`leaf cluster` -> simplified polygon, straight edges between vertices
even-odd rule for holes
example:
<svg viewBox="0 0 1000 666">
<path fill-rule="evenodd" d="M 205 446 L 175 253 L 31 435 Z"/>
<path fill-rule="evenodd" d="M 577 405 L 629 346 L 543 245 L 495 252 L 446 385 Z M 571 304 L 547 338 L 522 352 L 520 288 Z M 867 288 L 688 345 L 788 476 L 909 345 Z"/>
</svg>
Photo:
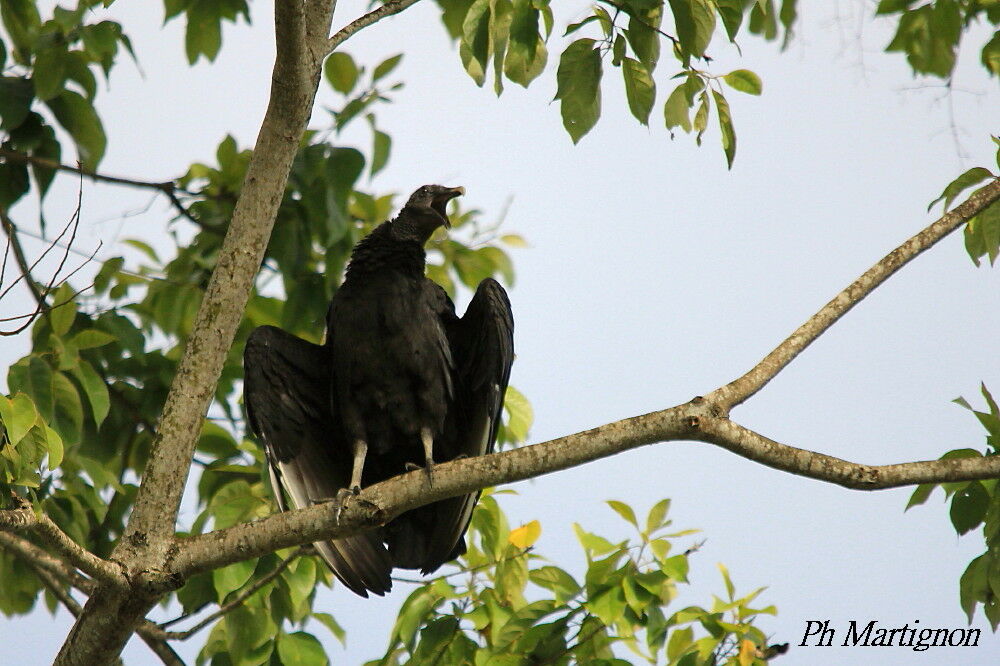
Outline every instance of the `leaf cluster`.
<svg viewBox="0 0 1000 666">
<path fill-rule="evenodd" d="M 986 551 L 969 564 L 960 581 L 960 594 L 961 604 L 971 622 L 977 606 L 981 604 L 987 618 L 995 632 L 1000 623 L 1000 492 L 996 478 L 988 480 L 919 485 L 912 494 L 906 508 L 924 503 L 939 485 L 944 491 L 946 500 L 950 499 L 950 519 L 958 535 L 964 535 L 981 526 Z M 956 398 L 956 403 L 972 412 L 987 432 L 985 452 L 969 448 L 957 449 L 945 453 L 940 459 L 972 458 L 1000 455 L 1000 407 L 984 384 L 981 389 L 988 411 L 977 411 L 963 398 Z"/>
<path fill-rule="evenodd" d="M 720 565 L 726 592 L 725 599 L 716 598 L 710 610 L 694 605 L 668 613 L 667 608 L 677 597 L 677 585 L 687 583 L 689 560 L 697 548 L 674 554 L 675 540 L 693 533 L 692 529 L 669 533 L 668 499 L 654 505 L 641 528 L 631 507 L 619 501 L 608 503 L 637 533 L 630 539 L 616 543 L 574 525 L 587 562 L 582 580 L 549 562 L 534 549 L 542 527 L 536 520 L 511 530 L 492 493 L 486 493 L 474 513 L 469 549 L 456 572 L 435 579 L 414 590 L 400 609 L 385 656 L 367 665 L 451 663 L 456 664 L 629 664 L 620 656 L 624 650 L 650 664 L 761 664 L 767 648 L 765 635 L 754 623 L 760 614 L 774 614 L 774 607 L 755 608 L 750 605 L 762 590 L 738 597 L 726 569 Z"/>
</svg>

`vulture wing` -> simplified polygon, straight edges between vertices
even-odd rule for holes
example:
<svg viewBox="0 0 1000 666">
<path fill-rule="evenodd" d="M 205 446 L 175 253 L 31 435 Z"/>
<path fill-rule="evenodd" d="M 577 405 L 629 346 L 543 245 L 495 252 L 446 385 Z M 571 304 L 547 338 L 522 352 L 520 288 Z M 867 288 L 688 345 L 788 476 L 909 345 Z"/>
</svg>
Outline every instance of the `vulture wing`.
<svg viewBox="0 0 1000 666">
<path fill-rule="evenodd" d="M 288 498 L 296 509 L 336 498 L 339 491 L 348 486 L 352 463 L 351 448 L 336 438 L 329 397 L 330 375 L 329 348 L 310 343 L 275 327 L 265 326 L 254 330 L 248 338 L 244 355 L 245 374 L 244 397 L 249 423 L 255 435 L 264 444 L 273 490 L 282 511 L 289 510 Z M 343 584 L 357 594 L 366 598 L 368 590 L 380 596 L 391 589 L 390 575 L 392 564 L 378 529 L 357 535 L 315 544 L 320 554 Z"/>
<path fill-rule="evenodd" d="M 446 331 L 453 361 L 453 393 L 443 436 L 435 444 L 435 456 L 439 462 L 487 454 L 493 451 L 513 359 L 513 320 L 509 300 L 502 286 L 491 278 L 481 282 L 463 317 L 459 320 L 454 313 L 454 307 L 440 287 L 428 281 Z M 479 493 L 473 493 L 426 505 L 401 516 L 390 525 L 389 546 L 396 566 L 421 569 L 425 575 L 464 553 L 466 548 L 464 539 Z"/>
</svg>

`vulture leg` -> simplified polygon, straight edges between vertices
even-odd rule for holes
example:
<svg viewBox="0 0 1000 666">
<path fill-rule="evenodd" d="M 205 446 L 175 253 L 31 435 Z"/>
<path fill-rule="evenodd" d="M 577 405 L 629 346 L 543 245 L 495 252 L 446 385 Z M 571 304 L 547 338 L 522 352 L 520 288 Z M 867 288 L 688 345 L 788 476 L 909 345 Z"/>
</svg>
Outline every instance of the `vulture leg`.
<svg viewBox="0 0 1000 666">
<path fill-rule="evenodd" d="M 367 453 L 367 444 L 363 439 L 359 439 L 354 442 L 353 449 L 353 464 L 350 485 L 350 492 L 356 495 L 360 492 L 362 474 L 365 460 Z"/>
<path fill-rule="evenodd" d="M 433 436 L 429 428 L 425 427 L 421 429 L 421 438 L 424 450 L 426 470 L 430 484 L 434 483 L 434 475 L 433 470 L 435 463 L 433 456 Z"/>
</svg>

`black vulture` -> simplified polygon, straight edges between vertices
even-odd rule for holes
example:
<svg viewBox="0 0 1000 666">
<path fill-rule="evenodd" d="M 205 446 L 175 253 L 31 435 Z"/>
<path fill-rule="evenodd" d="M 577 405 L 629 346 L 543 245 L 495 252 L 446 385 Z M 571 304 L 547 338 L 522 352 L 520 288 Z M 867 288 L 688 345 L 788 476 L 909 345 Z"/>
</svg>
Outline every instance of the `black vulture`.
<svg viewBox="0 0 1000 666">
<path fill-rule="evenodd" d="M 445 211 L 447 203 L 465 190 L 430 184 L 417 189 L 395 219 L 381 224 L 354 248 L 344 281 L 329 305 L 325 344 L 316 346 L 274 327 L 262 326 L 251 333 L 245 349 L 245 402 L 250 426 L 265 448 L 273 486 L 282 511 L 288 509 L 286 495 L 296 508 L 333 499 L 344 502 L 358 489 L 422 466 L 433 480 L 433 465 L 460 457 L 482 455 L 493 450 L 513 357 L 513 322 L 507 294 L 493 278 L 482 280 L 463 317 L 459 318 L 446 291 L 425 276 L 425 243 L 439 226 L 451 227 Z M 392 567 L 413 568 L 428 573 L 465 552 L 464 535 L 479 493 L 444 500 L 404 513 L 386 525 L 358 535 L 316 544 L 320 554 L 347 588 L 362 596 L 388 592 Z"/>
</svg>

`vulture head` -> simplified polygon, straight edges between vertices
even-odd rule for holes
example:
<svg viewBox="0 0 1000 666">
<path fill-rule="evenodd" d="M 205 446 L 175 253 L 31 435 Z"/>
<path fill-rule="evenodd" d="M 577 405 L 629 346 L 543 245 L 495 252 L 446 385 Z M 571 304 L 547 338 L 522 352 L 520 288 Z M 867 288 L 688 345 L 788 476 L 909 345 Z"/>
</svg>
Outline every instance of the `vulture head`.
<svg viewBox="0 0 1000 666">
<path fill-rule="evenodd" d="M 416 241 L 423 245 L 438 227 L 443 226 L 450 228 L 450 222 L 446 213 L 447 202 L 465 193 L 464 187 L 451 188 L 439 185 L 424 185 L 417 189 L 411 196 L 393 223 L 393 231 L 397 238 Z"/>
</svg>

